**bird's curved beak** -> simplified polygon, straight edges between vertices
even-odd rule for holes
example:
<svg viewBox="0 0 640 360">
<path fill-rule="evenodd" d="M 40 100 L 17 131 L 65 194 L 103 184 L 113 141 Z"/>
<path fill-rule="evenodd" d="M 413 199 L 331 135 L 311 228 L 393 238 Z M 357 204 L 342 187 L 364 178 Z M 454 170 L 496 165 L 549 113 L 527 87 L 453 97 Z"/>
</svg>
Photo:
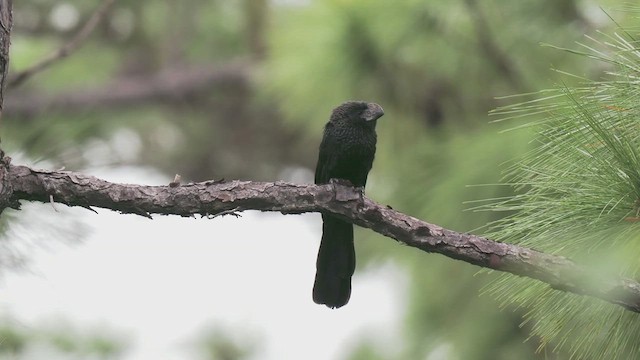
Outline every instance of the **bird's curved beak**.
<svg viewBox="0 0 640 360">
<path fill-rule="evenodd" d="M 366 110 L 362 113 L 362 117 L 367 121 L 371 121 L 376 120 L 384 115 L 384 111 L 381 106 L 375 103 L 369 103 Z"/>
</svg>

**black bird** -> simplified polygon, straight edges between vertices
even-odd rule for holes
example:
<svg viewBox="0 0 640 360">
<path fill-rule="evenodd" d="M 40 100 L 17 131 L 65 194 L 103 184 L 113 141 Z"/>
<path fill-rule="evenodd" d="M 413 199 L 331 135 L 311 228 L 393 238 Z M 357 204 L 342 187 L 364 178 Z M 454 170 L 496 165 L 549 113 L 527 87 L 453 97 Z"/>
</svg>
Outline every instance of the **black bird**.
<svg viewBox="0 0 640 360">
<path fill-rule="evenodd" d="M 332 112 L 329 122 L 325 125 L 324 134 L 319 150 L 319 156 L 315 173 L 315 184 L 328 184 L 331 179 L 346 180 L 356 187 L 364 189 L 375 155 L 377 136 L 375 130 L 376 122 L 384 113 L 381 105 L 360 101 L 348 101 L 335 108 Z M 351 278 L 355 269 L 355 254 L 352 224 L 329 214 L 323 213 L 323 232 L 316 265 L 317 269 L 313 291 L 314 303 L 323 304 L 331 308 L 338 308 L 348 303 L 351 292 Z"/>
</svg>

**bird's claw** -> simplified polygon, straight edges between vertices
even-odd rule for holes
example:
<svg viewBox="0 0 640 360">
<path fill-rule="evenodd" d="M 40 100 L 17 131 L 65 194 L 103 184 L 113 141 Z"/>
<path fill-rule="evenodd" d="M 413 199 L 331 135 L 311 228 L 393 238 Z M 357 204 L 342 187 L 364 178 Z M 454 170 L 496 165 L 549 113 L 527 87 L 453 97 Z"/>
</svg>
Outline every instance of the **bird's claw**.
<svg viewBox="0 0 640 360">
<path fill-rule="evenodd" d="M 365 188 L 363 187 L 356 187 L 356 191 L 358 192 L 359 196 L 359 201 L 357 205 L 357 210 L 360 211 L 364 208 L 364 202 Z"/>
</svg>

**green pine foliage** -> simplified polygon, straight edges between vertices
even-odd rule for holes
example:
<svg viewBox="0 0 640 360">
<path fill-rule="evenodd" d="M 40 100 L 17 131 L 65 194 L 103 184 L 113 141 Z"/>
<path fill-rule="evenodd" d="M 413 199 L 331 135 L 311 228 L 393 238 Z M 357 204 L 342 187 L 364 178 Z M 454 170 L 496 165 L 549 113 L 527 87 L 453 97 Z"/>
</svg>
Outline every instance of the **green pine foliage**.
<svg viewBox="0 0 640 360">
<path fill-rule="evenodd" d="M 599 272 L 638 279 L 640 275 L 640 179 L 640 63 L 639 39 L 623 30 L 612 35 L 599 34 L 600 41 L 590 37 L 580 51 L 569 51 L 599 61 L 605 70 L 604 79 L 596 81 L 581 79 L 581 86 L 560 85 L 554 89 L 540 92 L 537 99 L 497 109 L 495 113 L 503 118 L 536 117 L 543 115 L 546 119 L 535 124 L 538 131 L 537 146 L 507 172 L 506 179 L 519 195 L 493 201 L 489 208 L 496 211 L 507 211 L 515 213 L 491 224 L 491 237 L 498 240 L 528 246 L 545 252 L 562 255 L 589 266 Z M 640 341 L 640 315 L 603 301 L 551 289 L 548 285 L 533 280 L 503 275 L 485 290 L 506 303 L 527 309 L 524 323 L 532 327 L 532 334 L 541 340 L 540 347 L 566 351 L 575 359 L 625 359 L 638 358 Z"/>
</svg>

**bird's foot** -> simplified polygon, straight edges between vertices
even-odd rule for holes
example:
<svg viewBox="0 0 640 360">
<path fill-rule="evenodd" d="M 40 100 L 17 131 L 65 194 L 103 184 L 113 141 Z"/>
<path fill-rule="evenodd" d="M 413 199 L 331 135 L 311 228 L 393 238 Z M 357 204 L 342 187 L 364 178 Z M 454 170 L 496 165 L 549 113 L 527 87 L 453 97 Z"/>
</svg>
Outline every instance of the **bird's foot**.
<svg viewBox="0 0 640 360">
<path fill-rule="evenodd" d="M 359 197 L 359 201 L 357 205 L 357 210 L 360 211 L 364 208 L 364 204 L 365 188 L 363 187 L 356 187 L 356 191 L 358 192 Z"/>
</svg>

